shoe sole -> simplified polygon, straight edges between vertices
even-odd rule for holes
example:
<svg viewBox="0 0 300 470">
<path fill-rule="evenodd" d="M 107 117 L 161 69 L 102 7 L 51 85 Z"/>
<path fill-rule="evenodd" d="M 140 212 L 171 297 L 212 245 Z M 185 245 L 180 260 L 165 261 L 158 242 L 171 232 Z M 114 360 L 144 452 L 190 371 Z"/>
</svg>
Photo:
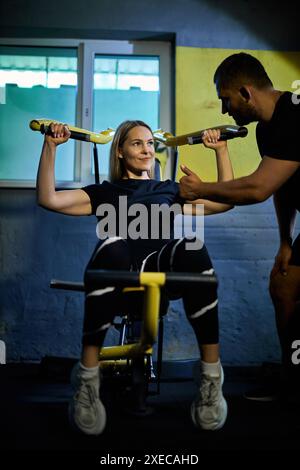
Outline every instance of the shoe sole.
<svg viewBox="0 0 300 470">
<path fill-rule="evenodd" d="M 100 413 L 103 418 L 103 421 L 98 423 L 99 426 L 97 430 L 89 428 L 81 427 L 77 424 L 74 418 L 74 409 L 73 402 L 72 400 L 69 404 L 68 409 L 68 413 L 69 421 L 73 429 L 82 433 L 86 435 L 92 435 L 96 436 L 101 434 L 104 430 L 106 425 L 107 418 L 106 415 L 106 411 L 104 406 L 100 400 L 101 413 L 100 411 Z"/>
<path fill-rule="evenodd" d="M 224 412 L 224 416 L 222 420 L 214 425 L 206 425 L 200 424 L 197 422 L 196 415 L 196 408 L 194 403 L 192 403 L 191 408 L 191 414 L 192 420 L 194 424 L 197 428 L 201 427 L 200 428 L 207 431 L 215 431 L 221 429 L 224 425 L 226 421 L 228 412 L 228 408 L 227 403 L 224 397 L 223 396 L 222 405 L 223 403 Z"/>
</svg>

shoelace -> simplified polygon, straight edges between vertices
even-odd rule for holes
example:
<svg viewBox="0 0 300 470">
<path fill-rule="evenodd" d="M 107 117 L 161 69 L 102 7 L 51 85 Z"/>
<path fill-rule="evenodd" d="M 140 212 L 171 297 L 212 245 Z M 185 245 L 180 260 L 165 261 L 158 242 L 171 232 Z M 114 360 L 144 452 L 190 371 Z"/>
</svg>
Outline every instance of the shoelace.
<svg viewBox="0 0 300 470">
<path fill-rule="evenodd" d="M 212 406 L 218 401 L 219 389 L 219 384 L 220 378 L 216 377 L 216 378 L 212 377 L 202 374 L 200 390 L 198 403 L 202 405 L 208 406 Z"/>
<path fill-rule="evenodd" d="M 80 387 L 76 394 L 76 398 L 77 402 L 81 405 L 86 408 L 90 408 L 95 403 L 96 397 L 96 393 L 94 387 L 90 384 L 86 383 L 82 382 L 84 383 L 81 383 Z"/>
</svg>

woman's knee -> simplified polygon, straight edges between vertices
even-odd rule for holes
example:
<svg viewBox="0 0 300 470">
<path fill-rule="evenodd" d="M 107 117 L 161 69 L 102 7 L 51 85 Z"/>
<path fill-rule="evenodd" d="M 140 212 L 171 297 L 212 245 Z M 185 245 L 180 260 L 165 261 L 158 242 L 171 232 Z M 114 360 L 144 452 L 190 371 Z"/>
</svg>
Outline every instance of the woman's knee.
<svg viewBox="0 0 300 470">
<path fill-rule="evenodd" d="M 196 238 L 192 239 L 183 238 L 181 241 L 174 245 L 173 251 L 171 259 L 173 263 L 174 268 L 177 268 L 181 270 L 195 272 L 212 271 L 208 274 L 213 274 L 213 268 L 211 260 L 208 252 L 206 247 L 202 241 Z"/>
<path fill-rule="evenodd" d="M 126 240 L 120 237 L 110 237 L 103 241 L 98 244 L 95 250 L 89 263 L 89 267 L 92 267 L 102 269 L 122 269 L 126 270 L 131 268 L 131 256 L 129 246 Z"/>
</svg>

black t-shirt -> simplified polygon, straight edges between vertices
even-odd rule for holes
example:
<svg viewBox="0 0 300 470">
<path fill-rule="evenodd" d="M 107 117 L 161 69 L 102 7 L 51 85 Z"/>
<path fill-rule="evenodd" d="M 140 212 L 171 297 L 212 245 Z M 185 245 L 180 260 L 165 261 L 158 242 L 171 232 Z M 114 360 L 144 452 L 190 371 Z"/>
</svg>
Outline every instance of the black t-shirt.
<svg viewBox="0 0 300 470">
<path fill-rule="evenodd" d="M 162 237 L 162 217 L 168 225 L 167 217 L 159 214 L 159 218 L 153 216 L 153 209 L 155 204 L 157 209 L 162 205 L 170 207 L 174 204 L 178 204 L 178 210 L 186 202 L 179 196 L 179 184 L 170 180 L 162 181 L 152 180 L 122 179 L 112 183 L 105 181 L 100 184 L 94 184 L 82 188 L 88 195 L 90 199 L 92 207 L 92 214 L 96 215 L 99 221 L 98 225 L 108 213 L 105 209 L 110 210 L 112 206 L 115 210 L 115 216 L 116 223 L 115 230 L 109 233 L 109 237 L 115 235 L 124 237 L 124 226 L 133 228 L 135 233 L 140 232 L 141 236 L 133 239 L 130 232 L 126 230 L 126 238 L 129 243 L 134 243 L 134 251 L 137 258 L 140 261 L 150 253 L 157 250 L 167 242 L 167 239 Z M 169 222 L 170 235 L 169 239 L 173 238 L 174 211 L 170 211 L 170 224 Z M 139 206 L 131 207 L 135 204 L 143 204 L 142 210 L 146 210 L 147 217 L 140 220 Z M 99 231 L 97 232 L 99 239 L 104 238 L 105 235 L 99 236 Z M 107 232 L 108 226 L 102 226 Z M 143 226 L 138 222 L 143 220 Z M 134 211 L 130 214 L 130 208 Z M 107 208 L 108 203 L 111 207 Z"/>
<path fill-rule="evenodd" d="M 291 161 L 296 161 L 300 162 L 300 150 L 298 141 L 300 129 L 300 104 L 294 104 L 291 92 L 286 92 L 281 95 L 276 104 L 271 120 L 268 122 L 258 122 L 256 129 L 256 137 L 259 150 L 261 157 L 266 156 L 277 159 Z M 298 169 L 280 189 L 291 205 L 300 211 L 300 196 L 299 192 L 300 180 L 300 169 Z"/>
</svg>

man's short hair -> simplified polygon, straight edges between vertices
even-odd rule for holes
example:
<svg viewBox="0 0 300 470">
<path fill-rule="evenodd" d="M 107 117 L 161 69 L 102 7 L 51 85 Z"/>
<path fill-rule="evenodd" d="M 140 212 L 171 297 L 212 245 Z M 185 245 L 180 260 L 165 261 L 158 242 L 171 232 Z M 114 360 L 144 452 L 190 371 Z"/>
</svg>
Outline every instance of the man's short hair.
<svg viewBox="0 0 300 470">
<path fill-rule="evenodd" d="M 258 88 L 263 88 L 273 86 L 272 82 L 268 76 L 263 66 L 259 60 L 247 53 L 241 52 L 228 56 L 217 68 L 214 75 L 214 83 L 219 87 L 230 88 L 244 84 L 251 84 Z"/>
</svg>

